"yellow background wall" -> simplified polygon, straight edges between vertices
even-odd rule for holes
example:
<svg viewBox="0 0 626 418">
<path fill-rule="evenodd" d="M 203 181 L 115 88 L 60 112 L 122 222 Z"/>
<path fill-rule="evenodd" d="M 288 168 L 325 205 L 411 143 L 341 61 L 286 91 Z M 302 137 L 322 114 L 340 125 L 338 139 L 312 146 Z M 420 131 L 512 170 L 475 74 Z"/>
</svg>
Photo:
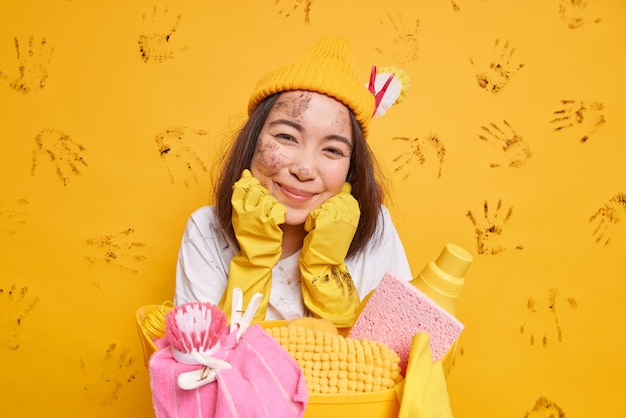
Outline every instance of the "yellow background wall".
<svg viewBox="0 0 626 418">
<path fill-rule="evenodd" d="M 442 0 L 340 1 L 320 0 L 186 1 L 2 0 L 0 7 L 0 265 L 0 393 L 2 416 L 149 417 L 152 413 L 148 380 L 134 323 L 135 308 L 172 298 L 177 249 L 189 212 L 210 201 L 212 163 L 230 132 L 241 123 L 248 94 L 261 73 L 296 56 L 323 34 L 350 36 L 364 84 L 372 64 L 402 66 L 412 78 L 412 89 L 406 101 L 372 123 L 371 143 L 389 177 L 394 199 L 390 206 L 416 275 L 450 241 L 465 247 L 475 256 L 457 311 L 466 326 L 448 382 L 455 417 L 540 417 L 558 409 L 569 418 L 626 416 L 626 325 L 626 169 L 626 102 L 624 73 L 626 46 L 626 2 L 619 0 Z"/>
</svg>

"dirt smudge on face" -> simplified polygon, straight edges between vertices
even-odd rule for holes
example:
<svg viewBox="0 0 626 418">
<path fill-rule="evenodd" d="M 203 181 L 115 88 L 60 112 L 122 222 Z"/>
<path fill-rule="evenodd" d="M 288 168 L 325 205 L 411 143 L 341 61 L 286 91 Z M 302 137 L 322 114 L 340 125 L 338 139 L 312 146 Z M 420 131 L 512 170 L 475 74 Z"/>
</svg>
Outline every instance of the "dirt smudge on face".
<svg viewBox="0 0 626 418">
<path fill-rule="evenodd" d="M 346 130 L 346 121 L 348 124 L 348 131 L 351 132 L 352 126 L 351 120 L 348 109 L 342 109 L 337 112 L 336 116 L 330 125 L 341 131 Z"/>
<path fill-rule="evenodd" d="M 253 163 L 255 162 L 260 165 L 267 176 L 275 175 L 280 169 L 282 161 L 282 155 L 280 152 L 280 146 L 270 141 L 265 141 L 261 138 L 259 138 L 258 143 L 253 156 Z"/>
<path fill-rule="evenodd" d="M 301 118 L 304 113 L 310 108 L 310 102 L 312 98 L 312 93 L 305 91 L 300 91 L 296 92 L 286 92 L 281 95 L 274 105 L 274 109 L 277 110 L 284 111 L 289 116 L 296 119 Z"/>
</svg>

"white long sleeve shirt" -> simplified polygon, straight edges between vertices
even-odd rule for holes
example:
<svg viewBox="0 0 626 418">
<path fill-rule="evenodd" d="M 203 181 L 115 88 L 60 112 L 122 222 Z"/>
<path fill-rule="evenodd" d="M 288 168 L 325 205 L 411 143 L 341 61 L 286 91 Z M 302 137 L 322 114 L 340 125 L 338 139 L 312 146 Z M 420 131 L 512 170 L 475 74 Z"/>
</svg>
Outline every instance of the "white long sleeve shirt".
<svg viewBox="0 0 626 418">
<path fill-rule="evenodd" d="M 198 209 L 189 217 L 179 251 L 176 273 L 176 284 L 174 301 L 176 305 L 197 301 L 218 304 L 226 288 L 231 260 L 239 251 L 238 244 L 227 238 L 220 230 L 214 207 L 206 206 Z M 347 259 L 346 263 L 361 300 L 377 286 L 384 275 L 388 271 L 407 281 L 412 279 L 410 268 L 403 246 L 387 209 L 383 206 L 379 214 L 378 228 L 383 228 L 379 241 L 369 243 L 365 250 Z M 272 271 L 272 281 L 270 297 L 266 315 L 266 320 L 291 319 L 308 316 L 308 312 L 302 298 L 299 264 L 300 250 L 294 254 L 279 261 Z"/>
</svg>

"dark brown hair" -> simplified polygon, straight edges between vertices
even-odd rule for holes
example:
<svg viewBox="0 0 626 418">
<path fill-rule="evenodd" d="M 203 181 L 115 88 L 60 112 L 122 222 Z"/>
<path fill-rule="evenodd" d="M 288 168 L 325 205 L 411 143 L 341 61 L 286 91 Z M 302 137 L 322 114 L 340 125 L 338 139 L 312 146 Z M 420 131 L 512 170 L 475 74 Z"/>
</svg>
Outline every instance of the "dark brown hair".
<svg viewBox="0 0 626 418">
<path fill-rule="evenodd" d="M 352 185 L 352 194 L 359 203 L 361 213 L 358 227 L 346 257 L 352 256 L 366 247 L 371 240 L 376 241 L 382 232 L 382 225 L 377 225 L 379 212 L 384 200 L 384 189 L 379 179 L 381 178 L 378 165 L 357 121 L 352 111 L 349 110 L 352 126 L 353 145 L 349 171 L 346 180 Z M 226 157 L 222 163 L 222 167 L 215 192 L 215 202 L 218 219 L 221 226 L 232 239 L 236 241 L 235 234 L 231 224 L 232 210 L 231 201 L 233 184 L 239 180 L 244 169 L 249 169 L 260 132 L 268 115 L 280 93 L 277 93 L 263 100 L 255 109 L 236 137 Z"/>
</svg>

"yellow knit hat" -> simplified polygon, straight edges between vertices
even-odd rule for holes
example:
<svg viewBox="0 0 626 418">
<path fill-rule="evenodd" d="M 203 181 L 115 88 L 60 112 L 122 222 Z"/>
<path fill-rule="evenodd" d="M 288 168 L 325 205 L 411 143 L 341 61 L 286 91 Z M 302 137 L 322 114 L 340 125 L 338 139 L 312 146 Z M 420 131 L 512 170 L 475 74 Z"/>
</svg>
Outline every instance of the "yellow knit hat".
<svg viewBox="0 0 626 418">
<path fill-rule="evenodd" d="M 369 128 L 369 123 L 373 115 L 375 107 L 375 99 L 366 86 L 356 78 L 353 70 L 354 60 L 348 39 L 340 36 L 329 36 L 319 40 L 307 51 L 297 59 L 286 65 L 273 70 L 259 80 L 249 100 L 247 114 L 251 114 L 258 104 L 264 99 L 276 93 L 291 90 L 302 90 L 318 92 L 333 97 L 348 106 L 354 113 L 366 138 Z"/>
</svg>

